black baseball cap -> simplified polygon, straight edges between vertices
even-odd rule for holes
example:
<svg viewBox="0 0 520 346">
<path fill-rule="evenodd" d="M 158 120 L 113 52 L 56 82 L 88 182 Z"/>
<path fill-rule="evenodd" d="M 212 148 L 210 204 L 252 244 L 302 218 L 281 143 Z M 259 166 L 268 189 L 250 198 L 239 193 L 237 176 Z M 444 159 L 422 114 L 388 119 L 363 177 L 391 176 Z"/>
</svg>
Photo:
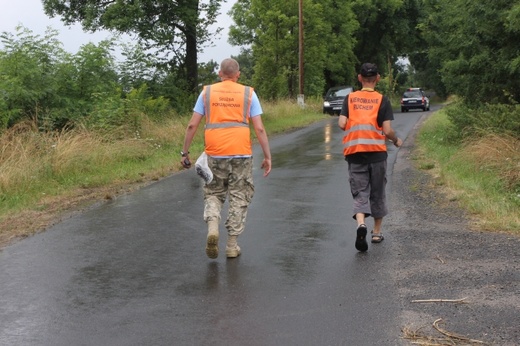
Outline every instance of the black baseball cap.
<svg viewBox="0 0 520 346">
<path fill-rule="evenodd" d="M 372 63 L 365 63 L 361 66 L 360 73 L 363 77 L 370 77 L 375 76 L 378 74 L 378 70 L 377 65 L 376 65 Z"/>
</svg>

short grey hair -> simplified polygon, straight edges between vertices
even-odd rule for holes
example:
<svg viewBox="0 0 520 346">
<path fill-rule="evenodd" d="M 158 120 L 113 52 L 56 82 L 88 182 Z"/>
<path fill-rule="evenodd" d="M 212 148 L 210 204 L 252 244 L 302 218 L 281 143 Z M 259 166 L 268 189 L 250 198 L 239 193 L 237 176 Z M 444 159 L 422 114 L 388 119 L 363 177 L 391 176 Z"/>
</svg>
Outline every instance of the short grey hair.
<svg viewBox="0 0 520 346">
<path fill-rule="evenodd" d="M 220 69 L 223 75 L 227 77 L 233 77 L 240 71 L 239 64 L 235 59 L 230 58 L 226 58 L 221 62 Z"/>
</svg>

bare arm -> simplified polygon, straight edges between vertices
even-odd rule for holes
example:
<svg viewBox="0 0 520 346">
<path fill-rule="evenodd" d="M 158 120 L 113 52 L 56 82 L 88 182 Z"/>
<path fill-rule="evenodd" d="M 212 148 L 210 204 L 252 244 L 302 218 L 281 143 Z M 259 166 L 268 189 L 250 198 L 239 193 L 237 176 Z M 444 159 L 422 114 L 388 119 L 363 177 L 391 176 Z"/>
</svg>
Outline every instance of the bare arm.
<svg viewBox="0 0 520 346">
<path fill-rule="evenodd" d="M 186 129 L 184 143 L 183 148 L 183 152 L 188 153 L 189 151 L 190 146 L 195 135 L 198 127 L 203 117 L 203 115 L 196 112 L 194 112 L 188 124 Z M 189 153 L 187 156 L 182 158 L 181 163 L 182 164 L 184 168 L 188 168 L 191 166 L 186 166 L 184 162 L 186 157 L 187 158 L 189 162 Z"/>
<path fill-rule="evenodd" d="M 403 143 L 401 139 L 397 137 L 396 133 L 395 132 L 391 126 L 391 120 L 387 120 L 382 123 L 383 132 L 388 139 L 393 142 L 396 147 L 400 147 Z"/>
<path fill-rule="evenodd" d="M 340 113 L 338 120 L 338 125 L 342 130 L 346 130 L 345 129 L 347 122 L 348 118 L 344 115 L 341 115 Z"/>
<path fill-rule="evenodd" d="M 264 156 L 261 167 L 264 169 L 264 177 L 268 176 L 271 170 L 271 156 L 269 143 L 267 135 L 262 121 L 261 116 L 256 116 L 251 118 L 255 132 L 256 136 L 257 137 L 263 152 Z"/>
</svg>

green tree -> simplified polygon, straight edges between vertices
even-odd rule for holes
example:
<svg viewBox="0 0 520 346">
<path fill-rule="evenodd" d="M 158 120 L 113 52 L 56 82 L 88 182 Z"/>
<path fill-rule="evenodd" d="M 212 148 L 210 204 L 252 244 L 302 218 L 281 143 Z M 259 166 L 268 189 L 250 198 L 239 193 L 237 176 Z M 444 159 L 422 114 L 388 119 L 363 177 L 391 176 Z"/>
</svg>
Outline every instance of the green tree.
<svg viewBox="0 0 520 346">
<path fill-rule="evenodd" d="M 254 59 L 251 48 L 243 48 L 238 56 L 231 56 L 239 63 L 240 69 L 240 77 L 239 82 L 248 85 L 252 85 L 252 80 L 254 72 Z"/>
<path fill-rule="evenodd" d="M 0 53 L 0 124 L 3 129 L 23 119 L 33 119 L 38 120 L 46 115 L 49 109 L 59 104 L 59 96 L 56 91 L 58 86 L 55 74 L 61 60 L 66 54 L 56 37 L 58 32 L 49 28 L 42 38 L 31 31 L 21 26 L 16 28 L 16 35 L 5 32 L 0 35 L 3 47 Z"/>
<path fill-rule="evenodd" d="M 167 96 L 170 101 L 172 107 L 179 111 L 183 111 L 179 106 L 178 99 L 184 99 L 187 93 L 179 88 L 173 89 L 167 85 L 166 78 L 172 74 L 158 67 L 159 59 L 154 55 L 148 55 L 140 44 L 135 44 L 121 43 L 122 54 L 126 59 L 118 64 L 119 75 L 119 79 L 123 92 L 127 95 L 131 92 L 135 93 L 135 89 L 139 89 L 139 95 L 157 98 L 164 98 Z M 204 73 L 199 74 L 199 79 L 204 77 Z M 180 86 L 185 85 L 181 83 L 173 83 L 176 85 L 180 84 Z M 175 79 L 175 73 L 171 80 Z"/>
<path fill-rule="evenodd" d="M 356 43 L 355 35 L 359 28 L 359 23 L 353 11 L 351 2 L 338 0 L 320 0 L 326 20 L 324 24 L 328 26 L 325 35 L 321 39 L 326 43 L 325 67 L 324 71 L 325 83 L 324 91 L 333 86 L 346 84 L 353 85 L 356 83 L 356 65 L 358 60 L 355 55 L 354 50 Z"/>
<path fill-rule="evenodd" d="M 112 53 L 113 45 L 113 41 L 105 40 L 97 44 L 89 43 L 81 46 L 78 52 L 72 56 L 68 63 L 72 68 L 65 71 L 62 77 L 70 78 L 71 82 L 61 80 L 58 92 L 61 94 L 66 95 L 68 104 L 66 108 L 54 115 L 53 120 L 55 127 L 62 127 L 83 117 L 89 116 L 93 108 L 95 108 L 97 103 L 103 103 L 105 99 L 115 99 L 121 97 L 121 88 L 118 82 L 119 78 L 117 72 L 115 58 Z"/>
<path fill-rule="evenodd" d="M 163 67 L 168 68 L 168 73 L 176 72 L 178 78 L 186 80 L 186 88 L 193 93 L 197 88 L 198 71 L 197 54 L 199 49 L 209 42 L 215 33 L 210 33 L 207 28 L 214 23 L 222 0 L 210 0 L 202 2 L 198 0 L 183 0 L 179 1 L 163 0 L 142 0 L 138 1 L 126 0 L 105 1 L 99 0 L 72 1 L 68 0 L 42 0 L 46 14 L 52 17 L 57 15 L 61 16 L 64 23 L 69 24 L 80 22 L 85 30 L 94 31 L 101 29 L 114 30 L 123 33 L 136 34 L 146 50 L 153 50 L 153 54 L 163 54 L 165 59 Z"/>
<path fill-rule="evenodd" d="M 102 41 L 97 45 L 90 43 L 82 46 L 76 55 L 64 51 L 61 43 L 56 39 L 57 31 L 49 28 L 42 38 L 26 28 L 18 27 L 16 34 L 2 33 L 1 38 L 3 47 L 0 51 L 0 124 L 3 129 L 20 121 L 29 119 L 36 122 L 43 129 L 51 129 L 62 128 L 88 115 L 95 105 L 106 98 L 121 98 L 121 89 L 118 83 L 119 78 L 112 53 L 113 41 Z"/>
<path fill-rule="evenodd" d="M 487 3 L 474 2 L 462 0 L 429 0 L 427 3 L 430 10 L 430 15 L 421 26 L 425 40 L 429 43 L 428 58 L 430 64 L 437 66 L 442 76 L 442 81 L 448 93 L 458 94 L 471 103 L 480 102 L 517 104 L 520 100 L 520 86 L 518 82 L 520 75 L 520 62 L 518 44 L 520 37 L 520 4 L 511 1 L 499 0 Z"/>
<path fill-rule="evenodd" d="M 359 29 L 356 33 L 357 43 L 355 53 L 360 63 L 369 62 L 376 63 L 381 71 L 389 76 L 389 85 L 393 85 L 394 67 L 400 57 L 425 48 L 417 26 L 422 15 L 422 0 L 359 0 L 353 2 L 353 8 L 360 25 Z"/>
<path fill-rule="evenodd" d="M 235 3 L 230 13 L 235 23 L 230 29 L 230 43 L 235 45 L 250 46 L 254 63 L 252 83 L 265 98 L 295 97 L 299 92 L 299 19 L 298 2 L 248 0 L 240 0 Z M 329 77 L 340 70 L 343 63 L 348 64 L 349 58 L 349 45 L 342 41 L 346 36 L 339 33 L 335 34 L 334 39 L 328 39 L 332 29 L 327 17 L 331 11 L 328 7 L 327 0 L 321 1 L 313 1 L 303 0 L 304 50 L 304 93 L 308 95 L 321 95 L 326 83 L 325 69 L 329 71 Z M 334 63 L 335 58 L 341 63 Z M 335 76 L 331 78 L 342 79 Z"/>
<path fill-rule="evenodd" d="M 122 43 L 121 45 L 122 53 L 126 60 L 119 62 L 118 67 L 120 83 L 124 92 L 129 92 L 133 89 L 140 88 L 143 84 L 152 85 L 156 83 L 157 67 L 157 59 L 153 56 L 149 56 L 139 44 L 134 44 Z M 149 93 L 152 90 L 148 90 Z"/>
<path fill-rule="evenodd" d="M 219 68 L 219 64 L 216 62 L 212 60 L 208 61 L 210 62 L 199 64 L 199 90 L 201 90 L 202 86 L 215 83 L 216 82 L 220 81 L 219 77 L 217 73 L 217 72 Z"/>
<path fill-rule="evenodd" d="M 252 10 L 255 15 L 262 14 L 262 24 L 254 30 L 256 38 L 252 46 L 255 62 L 253 84 L 266 99 L 273 99 L 284 97 L 296 97 L 298 85 L 298 38 L 298 5 L 296 1 L 290 2 L 251 0 Z"/>
<path fill-rule="evenodd" d="M 115 59 L 111 52 L 112 43 L 109 41 L 102 41 L 97 45 L 90 43 L 83 45 L 74 57 L 76 68 L 77 66 L 77 84 L 79 88 L 79 98 L 87 100 L 91 100 L 94 94 L 105 93 L 112 93 L 118 86 L 118 75 L 116 71 Z"/>
</svg>

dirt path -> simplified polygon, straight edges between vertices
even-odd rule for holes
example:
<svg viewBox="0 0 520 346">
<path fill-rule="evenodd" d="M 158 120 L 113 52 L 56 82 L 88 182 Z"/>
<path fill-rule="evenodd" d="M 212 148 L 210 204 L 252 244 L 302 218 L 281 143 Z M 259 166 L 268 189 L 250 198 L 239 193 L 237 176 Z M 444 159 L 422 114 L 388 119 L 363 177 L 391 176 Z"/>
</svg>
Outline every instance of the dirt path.
<svg viewBox="0 0 520 346">
<path fill-rule="evenodd" d="M 388 245 L 396 257 L 395 280 L 403 307 L 402 325 L 409 336 L 417 331 L 416 341 L 421 341 L 418 336 L 430 337 L 430 341 L 420 345 L 477 345 L 481 343 L 456 338 L 452 335 L 444 335 L 433 327 L 433 323 L 449 334 L 453 333 L 464 338 L 478 340 L 490 345 L 520 346 L 520 237 L 499 232 L 494 233 L 471 230 L 471 221 L 457 205 L 445 198 L 442 192 L 433 184 L 431 176 L 413 167 L 411 157 L 414 136 L 408 138 L 395 164 L 392 181 L 391 214 L 385 222 L 390 233 Z M 463 303 L 437 301 L 446 299 L 454 300 L 462 299 Z M 449 339 L 451 343 L 434 343 L 443 338 Z M 414 302 L 414 300 L 432 300 L 436 302 Z"/>
</svg>

